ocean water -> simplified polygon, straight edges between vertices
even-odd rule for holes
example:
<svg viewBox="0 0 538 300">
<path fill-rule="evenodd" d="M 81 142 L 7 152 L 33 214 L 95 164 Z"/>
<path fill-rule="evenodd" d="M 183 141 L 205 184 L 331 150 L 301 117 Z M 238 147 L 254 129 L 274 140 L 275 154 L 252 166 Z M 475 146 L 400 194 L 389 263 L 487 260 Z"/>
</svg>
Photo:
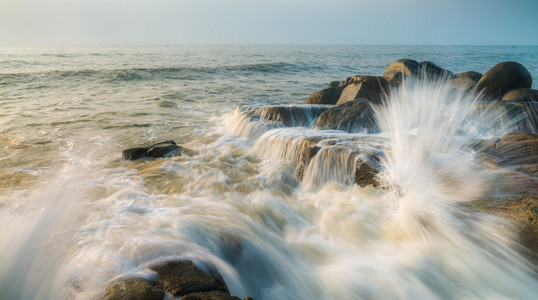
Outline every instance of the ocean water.
<svg viewBox="0 0 538 300">
<path fill-rule="evenodd" d="M 467 212 L 458 203 L 493 196 L 497 189 L 466 144 L 472 140 L 491 138 L 514 130 L 500 115 L 476 115 L 472 107 L 475 99 L 451 92 L 445 83 L 411 82 L 388 96 L 388 105 L 375 108 L 382 127 L 380 135 L 316 130 L 310 127 L 287 128 L 246 119 L 240 106 L 289 105 L 303 103 L 309 95 L 333 81 L 356 75 L 381 75 L 388 65 L 399 58 L 431 61 L 456 73 L 472 70 L 483 73 L 501 61 L 518 61 L 530 71 L 538 88 L 538 47 L 330 46 L 201 46 L 111 47 L 0 47 L 0 254 L 0 299 L 99 299 L 110 281 L 119 276 L 144 276 L 143 266 L 162 259 L 185 258 L 213 262 L 223 276 L 234 296 L 262 299 L 533 299 L 538 297 L 538 281 L 530 263 L 521 255 L 510 225 L 491 216 Z M 349 148 L 385 151 L 381 188 L 353 186 L 352 174 L 343 171 Z M 196 152 L 191 155 L 152 160 L 122 161 L 121 150 L 148 142 L 170 139 Z M 317 155 L 300 183 L 294 180 L 298 140 L 307 137 L 322 137 L 325 155 Z"/>
</svg>

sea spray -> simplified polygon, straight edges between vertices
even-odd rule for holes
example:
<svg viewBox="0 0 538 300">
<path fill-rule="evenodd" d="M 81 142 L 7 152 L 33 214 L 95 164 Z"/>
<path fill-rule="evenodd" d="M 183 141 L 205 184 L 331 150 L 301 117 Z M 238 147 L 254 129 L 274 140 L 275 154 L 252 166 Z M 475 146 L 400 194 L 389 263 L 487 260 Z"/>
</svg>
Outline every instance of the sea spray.
<svg viewBox="0 0 538 300">
<path fill-rule="evenodd" d="M 67 166 L 60 177 L 52 180 L 28 196 L 25 203 L 16 204 L 15 194 L 9 209 L 3 211 L 0 220 L 0 244 L 4 246 L 0 261 L 0 299 L 45 299 L 62 298 L 61 293 L 69 279 L 60 277 L 60 271 L 67 256 L 71 254 L 70 248 L 74 231 L 73 225 L 75 224 L 85 188 L 82 174 L 77 170 L 80 166 Z"/>
</svg>

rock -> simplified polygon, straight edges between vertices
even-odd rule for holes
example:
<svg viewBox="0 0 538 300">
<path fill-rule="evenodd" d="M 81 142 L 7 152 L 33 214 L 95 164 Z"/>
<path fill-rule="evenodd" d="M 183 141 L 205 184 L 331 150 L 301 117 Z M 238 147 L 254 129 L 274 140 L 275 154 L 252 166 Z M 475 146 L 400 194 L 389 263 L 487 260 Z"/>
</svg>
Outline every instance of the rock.
<svg viewBox="0 0 538 300">
<path fill-rule="evenodd" d="M 297 182 L 301 181 L 308 165 L 312 159 L 318 152 L 321 148 L 320 147 L 316 145 L 312 145 L 305 148 L 300 152 L 298 161 L 295 173 L 295 178 Z"/>
<path fill-rule="evenodd" d="M 520 88 L 518 89 L 512 90 L 504 94 L 501 100 L 504 101 L 522 101 L 526 102 L 531 101 L 531 102 L 538 101 L 538 90 L 524 88 Z"/>
<path fill-rule="evenodd" d="M 375 113 L 369 101 L 365 99 L 357 99 L 329 109 L 322 113 L 319 117 L 315 125 L 315 128 L 325 130 L 330 129 L 337 130 L 341 130 L 349 132 L 357 132 L 378 133 L 379 129 L 375 115 Z"/>
<path fill-rule="evenodd" d="M 531 88 L 532 82 L 532 78 L 530 72 L 522 65 L 516 62 L 502 62 L 493 67 L 484 74 L 477 84 L 474 91 L 475 94 L 482 93 L 481 96 L 487 100 L 500 100 L 504 94 L 512 90 L 520 88 Z"/>
<path fill-rule="evenodd" d="M 394 62 L 390 65 L 386 69 L 383 74 L 383 78 L 385 78 L 389 84 L 396 87 L 400 86 L 404 77 L 408 77 L 406 78 L 417 76 L 420 72 L 420 68 L 419 64 L 415 60 L 407 59 L 401 59 Z"/>
<path fill-rule="evenodd" d="M 479 116 L 485 117 L 489 119 L 493 128 L 503 128 L 503 127 L 512 132 L 529 132 L 534 133 L 538 131 L 538 112 L 533 102 L 521 102 L 499 101 L 477 101 L 474 106 L 475 113 Z"/>
<path fill-rule="evenodd" d="M 333 105 L 337 103 L 344 88 L 339 86 L 333 87 L 332 88 L 330 84 L 329 86 L 330 87 L 316 92 L 311 95 L 304 103 L 305 104 L 322 104 Z"/>
<path fill-rule="evenodd" d="M 475 87 L 477 83 L 483 75 L 480 73 L 472 71 L 467 71 L 469 72 L 465 72 L 457 74 L 454 77 L 451 81 L 452 86 L 457 89 L 467 92 L 472 91 Z"/>
<path fill-rule="evenodd" d="M 377 187 L 379 183 L 377 176 L 381 169 L 380 165 L 371 159 L 369 158 L 359 158 L 357 161 L 357 165 L 355 169 L 355 183 L 362 187 L 370 185 Z"/>
<path fill-rule="evenodd" d="M 165 294 L 161 286 L 152 284 L 144 279 L 138 278 L 131 278 L 129 279 L 120 279 L 115 281 L 110 284 L 106 290 L 106 292 L 102 299 L 105 300 L 164 300 Z"/>
<path fill-rule="evenodd" d="M 227 286 L 219 272 L 218 272 L 214 266 L 207 264 L 205 266 L 209 273 L 203 271 L 190 260 L 182 260 L 180 261 L 169 261 L 150 266 L 149 268 L 159 274 L 158 283 L 164 287 L 164 290 L 176 297 L 200 292 L 221 291 L 229 294 Z"/>
<path fill-rule="evenodd" d="M 530 133 L 514 133 L 503 136 L 499 139 L 496 138 L 489 141 L 481 151 L 496 158 L 499 165 L 503 167 L 510 167 L 517 171 L 528 170 L 533 170 L 535 165 L 538 164 L 538 135 Z"/>
<path fill-rule="evenodd" d="M 328 86 L 327 88 L 334 88 L 339 86 L 341 82 L 339 81 L 331 81 Z"/>
<path fill-rule="evenodd" d="M 144 157 L 150 157 L 157 158 L 170 156 L 175 155 L 180 155 L 183 149 L 184 148 L 178 145 L 172 140 L 156 143 L 149 146 L 143 147 L 138 147 L 124 150 L 122 154 L 122 158 L 126 160 L 135 160 Z"/>
<path fill-rule="evenodd" d="M 336 104 L 339 105 L 360 98 L 366 98 L 371 102 L 376 104 L 380 104 L 383 100 L 387 94 L 389 90 L 389 86 L 387 81 L 383 77 L 377 76 L 354 76 L 345 81 L 348 83 L 343 90 Z"/>
<path fill-rule="evenodd" d="M 218 291 L 212 291 L 210 292 L 204 292 L 192 293 L 187 295 L 180 298 L 180 300 L 241 300 L 240 298 L 236 297 L 224 292 Z"/>
<path fill-rule="evenodd" d="M 302 126 L 310 126 L 312 122 L 314 122 L 320 114 L 329 108 L 317 105 L 304 105 L 302 106 L 272 106 L 260 108 L 253 112 L 254 116 L 262 120 L 277 122 L 287 127 Z"/>
<path fill-rule="evenodd" d="M 531 252 L 531 260 L 538 263 L 538 199 L 537 195 L 526 195 L 524 196 L 503 198 L 479 200 L 472 202 L 476 207 L 485 212 L 503 217 L 513 222 L 519 231 L 519 238 L 522 244 L 526 246 Z"/>
<path fill-rule="evenodd" d="M 420 63 L 419 62 L 419 67 L 421 70 L 421 76 L 430 80 L 448 80 L 453 78 L 454 74 L 450 71 L 444 69 L 433 63 L 429 61 L 424 61 Z"/>
</svg>

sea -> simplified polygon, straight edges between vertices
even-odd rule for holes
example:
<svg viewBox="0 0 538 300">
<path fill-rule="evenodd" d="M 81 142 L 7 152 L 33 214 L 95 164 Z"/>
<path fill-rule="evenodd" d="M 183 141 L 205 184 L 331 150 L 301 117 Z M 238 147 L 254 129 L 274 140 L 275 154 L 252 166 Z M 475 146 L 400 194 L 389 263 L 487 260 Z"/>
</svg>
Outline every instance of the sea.
<svg viewBox="0 0 538 300">
<path fill-rule="evenodd" d="M 474 71 L 483 73 L 502 61 L 517 61 L 526 67 L 534 78 L 533 89 L 538 88 L 538 46 L 220 46 L 62 46 L 0 47 L 0 299 L 100 299 L 111 281 L 117 278 L 150 276 L 145 267 L 160 260 L 185 259 L 215 264 L 234 296 L 260 299 L 538 299 L 538 275 L 521 250 L 511 224 L 494 216 L 473 212 L 461 203 L 499 195 L 495 181 L 467 145 L 473 141 L 498 137 L 514 130 L 502 114 L 476 115 L 472 107 L 476 99 L 452 91 L 443 83 L 411 82 L 387 96 L 386 105 L 375 107 L 382 133 L 322 131 L 309 126 L 289 127 L 245 117 L 245 108 L 301 105 L 313 92 L 325 88 L 329 82 L 357 75 L 381 75 L 389 64 L 401 58 L 432 62 L 455 73 Z M 297 141 L 305 137 L 327 137 L 321 148 L 365 147 L 385 152 L 379 187 L 354 185 L 353 175 L 336 160 L 314 161 L 299 182 L 295 179 Z M 123 149 L 170 139 L 192 151 L 180 156 L 129 161 L 121 159 Z"/>
</svg>

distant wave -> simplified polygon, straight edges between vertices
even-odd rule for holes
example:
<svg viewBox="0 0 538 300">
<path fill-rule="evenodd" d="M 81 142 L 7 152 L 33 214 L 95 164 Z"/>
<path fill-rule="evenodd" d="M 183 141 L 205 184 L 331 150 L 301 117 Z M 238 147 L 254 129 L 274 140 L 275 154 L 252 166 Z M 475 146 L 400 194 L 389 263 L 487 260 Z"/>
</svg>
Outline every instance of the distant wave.
<svg viewBox="0 0 538 300">
<path fill-rule="evenodd" d="M 194 80 L 203 79 L 205 75 L 212 74 L 227 76 L 230 75 L 245 76 L 262 73 L 269 74 L 288 74 L 317 71 L 323 71 L 328 67 L 319 65 L 300 63 L 272 62 L 270 63 L 248 64 L 225 66 L 178 67 L 148 68 L 110 69 L 89 69 L 57 71 L 9 73 L 3 74 L 0 73 L 0 83 L 15 83 L 19 81 L 24 82 L 30 80 L 41 79 L 64 80 L 67 78 L 77 78 L 81 77 L 107 81 L 132 81 L 162 79 L 173 79 Z"/>
</svg>

